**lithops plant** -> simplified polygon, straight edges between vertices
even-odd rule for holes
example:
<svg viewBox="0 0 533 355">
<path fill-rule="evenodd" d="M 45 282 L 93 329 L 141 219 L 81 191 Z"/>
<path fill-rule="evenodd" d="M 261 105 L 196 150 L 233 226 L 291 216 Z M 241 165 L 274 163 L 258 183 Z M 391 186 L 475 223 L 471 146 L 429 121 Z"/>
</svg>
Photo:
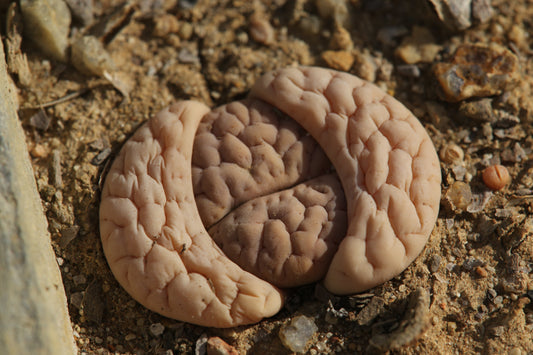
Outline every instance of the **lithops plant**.
<svg viewBox="0 0 533 355">
<path fill-rule="evenodd" d="M 283 305 L 283 288 L 323 279 L 326 288 L 336 294 L 349 294 L 366 290 L 390 279 L 405 269 L 421 251 L 435 223 L 440 199 L 440 169 L 435 149 L 419 121 L 400 103 L 373 85 L 348 74 L 320 68 L 303 67 L 279 70 L 265 75 L 254 86 L 248 99 L 210 111 L 205 105 L 189 101 L 179 102 L 162 111 L 144 125 L 126 142 L 109 171 L 103 187 L 100 211 L 100 225 L 103 248 L 112 271 L 123 287 L 143 305 L 165 316 L 205 326 L 228 327 L 252 323 L 276 313 Z M 336 170 L 332 175 L 328 170 L 329 163 L 315 142 L 322 147 Z M 287 116 L 302 126 L 287 121 Z M 316 142 L 305 134 L 309 132 Z"/>
</svg>

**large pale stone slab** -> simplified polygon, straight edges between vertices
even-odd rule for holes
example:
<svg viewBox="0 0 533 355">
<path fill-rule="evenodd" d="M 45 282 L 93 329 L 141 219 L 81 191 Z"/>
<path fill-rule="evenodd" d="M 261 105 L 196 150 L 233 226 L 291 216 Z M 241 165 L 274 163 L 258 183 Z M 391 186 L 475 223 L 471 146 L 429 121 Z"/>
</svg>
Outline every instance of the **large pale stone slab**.
<svg viewBox="0 0 533 355">
<path fill-rule="evenodd" d="M 51 245 L 46 221 L 33 175 L 22 129 L 17 116 L 14 101 L 14 87 L 10 81 L 6 69 L 3 45 L 0 40 L 0 354 L 73 354 L 77 352 L 73 338 L 62 280 Z"/>
</svg>

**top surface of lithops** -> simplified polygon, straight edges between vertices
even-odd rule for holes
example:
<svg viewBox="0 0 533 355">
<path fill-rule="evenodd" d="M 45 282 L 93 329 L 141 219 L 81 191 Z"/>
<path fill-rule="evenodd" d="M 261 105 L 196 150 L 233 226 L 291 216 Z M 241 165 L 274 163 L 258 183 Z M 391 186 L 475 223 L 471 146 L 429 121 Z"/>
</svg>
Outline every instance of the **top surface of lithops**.
<svg viewBox="0 0 533 355">
<path fill-rule="evenodd" d="M 101 236 L 106 257 L 116 278 L 131 295 L 147 307 L 166 316 L 201 325 L 225 327 L 256 322 L 277 312 L 283 304 L 283 294 L 277 287 L 290 287 L 322 279 L 332 293 L 343 294 L 359 292 L 379 284 L 399 274 L 421 251 L 435 223 L 440 199 L 440 173 L 438 159 L 429 137 L 417 119 L 400 103 L 374 86 L 348 74 L 320 68 L 291 68 L 268 73 L 257 82 L 247 100 L 226 105 L 213 111 L 199 103 L 181 102 L 159 113 L 142 127 L 127 141 L 112 166 L 104 184 L 100 213 Z M 329 163 L 315 142 L 324 149 L 338 175 L 328 173 Z M 288 121 L 289 116 L 301 125 Z"/>
</svg>

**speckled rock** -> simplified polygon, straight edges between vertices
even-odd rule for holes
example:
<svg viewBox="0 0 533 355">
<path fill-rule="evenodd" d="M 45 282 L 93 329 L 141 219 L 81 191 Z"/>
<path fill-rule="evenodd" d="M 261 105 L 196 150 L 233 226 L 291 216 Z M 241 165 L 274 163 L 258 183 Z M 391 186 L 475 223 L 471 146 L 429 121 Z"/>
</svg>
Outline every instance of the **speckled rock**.
<svg viewBox="0 0 533 355">
<path fill-rule="evenodd" d="M 2 288 L 0 298 L 0 354 L 77 354 L 73 340 L 71 327 L 61 278 L 50 242 L 46 223 L 25 144 L 25 138 L 16 113 L 14 89 L 6 72 L 2 42 L 0 42 L 0 108 L 0 284 Z"/>
<path fill-rule="evenodd" d="M 519 78 L 519 62 L 517 57 L 510 50 L 496 45 L 486 46 L 466 44 L 458 47 L 452 57 L 449 61 L 435 64 L 434 72 L 440 86 L 440 93 L 444 99 L 451 102 L 455 102 L 474 97 L 486 97 L 499 94 L 516 86 Z"/>
</svg>

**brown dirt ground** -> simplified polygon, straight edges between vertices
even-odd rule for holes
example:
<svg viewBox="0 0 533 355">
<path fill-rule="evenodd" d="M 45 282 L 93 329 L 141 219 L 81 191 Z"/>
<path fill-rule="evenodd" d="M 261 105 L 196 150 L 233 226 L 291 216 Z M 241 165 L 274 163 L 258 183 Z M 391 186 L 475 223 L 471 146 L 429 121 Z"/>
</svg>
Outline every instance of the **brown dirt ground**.
<svg viewBox="0 0 533 355">
<path fill-rule="evenodd" d="M 76 342 L 82 354 L 169 354 L 194 353 L 196 340 L 203 334 L 219 336 L 243 353 L 289 353 L 277 336 L 280 326 L 298 313 L 314 317 L 319 329 L 308 346 L 308 353 L 373 353 L 368 344 L 373 334 L 394 332 L 405 316 L 408 295 L 420 286 L 431 294 L 428 321 L 423 334 L 390 354 L 533 354 L 533 275 L 533 203 L 533 110 L 530 88 L 533 83 L 533 1 L 493 1 L 495 16 L 487 23 L 459 33 L 448 32 L 419 2 L 377 1 L 347 1 L 350 14 L 346 27 L 354 43 L 354 52 L 367 53 L 376 65 L 376 83 L 411 108 L 427 128 L 438 150 L 452 142 L 464 149 L 465 180 L 477 198 L 487 192 L 479 174 L 488 159 L 500 160 L 509 170 L 513 180 L 504 190 L 494 193 L 480 211 L 469 212 L 449 205 L 444 196 L 439 218 L 426 249 L 406 271 L 394 279 L 369 291 L 371 296 L 333 298 L 333 307 L 347 310 L 344 319 L 329 311 L 327 303 L 314 296 L 314 285 L 295 291 L 288 305 L 279 314 L 256 325 L 225 330 L 198 327 L 162 317 L 140 306 L 117 284 L 108 267 L 100 243 L 98 229 L 99 182 L 105 163 L 93 159 L 108 147 L 114 152 L 143 121 L 175 100 L 193 98 L 214 106 L 243 97 L 258 76 L 269 70 L 298 63 L 327 66 L 320 54 L 331 48 L 332 22 L 319 16 L 314 1 L 266 0 L 262 2 L 239 0 L 202 0 L 187 10 L 170 1 L 153 13 L 136 10 L 108 40 L 107 48 L 117 66 L 120 79 L 132 89 L 128 100 L 104 79 L 84 76 L 70 66 L 47 59 L 27 40 L 23 44 L 34 82 L 26 89 L 19 84 L 20 113 L 52 239 L 64 281 Z M 399 75 L 395 69 L 402 63 L 394 53 L 395 47 L 375 40 L 379 30 L 387 26 L 403 26 L 410 30 L 414 24 L 428 28 L 442 49 L 433 61 L 447 57 L 459 43 L 498 43 L 513 50 L 521 61 L 520 85 L 494 99 L 492 106 L 520 119 L 507 127 L 490 126 L 459 114 L 459 104 L 442 102 L 435 93 L 431 63 L 420 64 L 421 76 L 416 78 Z M 274 27 L 275 42 L 264 45 L 254 40 L 250 34 L 250 15 L 259 8 Z M 80 96 L 44 109 L 51 123 L 46 130 L 36 128 L 30 119 L 37 111 L 25 108 L 52 101 L 75 91 L 89 89 Z M 164 13 L 176 15 L 178 27 L 167 33 L 154 34 L 153 28 L 165 20 Z M 124 1 L 103 0 L 94 5 L 97 20 Z M 442 162 L 443 192 L 458 178 L 451 165 Z M 299 24 L 298 16 L 313 18 L 318 32 Z M 166 327 L 162 335 L 154 336 L 149 327 L 158 322 Z M 360 74 L 361 70 L 356 63 L 349 71 Z M 524 153 L 517 157 L 517 142 Z M 366 319 L 359 315 L 366 305 Z"/>
</svg>

